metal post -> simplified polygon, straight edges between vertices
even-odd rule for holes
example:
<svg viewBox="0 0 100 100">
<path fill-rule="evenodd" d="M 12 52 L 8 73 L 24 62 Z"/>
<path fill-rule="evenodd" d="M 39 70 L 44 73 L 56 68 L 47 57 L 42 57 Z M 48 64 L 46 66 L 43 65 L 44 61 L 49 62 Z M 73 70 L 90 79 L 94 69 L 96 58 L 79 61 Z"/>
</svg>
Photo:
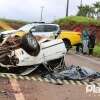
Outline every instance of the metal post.
<svg viewBox="0 0 100 100">
<path fill-rule="evenodd" d="M 82 0 L 81 0 L 81 4 L 80 4 L 82 7 Z"/>
<path fill-rule="evenodd" d="M 67 0 L 67 4 L 66 11 L 66 16 L 68 16 L 69 4 L 69 0 Z"/>
<path fill-rule="evenodd" d="M 43 10 L 44 6 L 42 6 L 41 9 L 41 16 L 40 21 L 44 20 L 43 19 Z"/>
</svg>

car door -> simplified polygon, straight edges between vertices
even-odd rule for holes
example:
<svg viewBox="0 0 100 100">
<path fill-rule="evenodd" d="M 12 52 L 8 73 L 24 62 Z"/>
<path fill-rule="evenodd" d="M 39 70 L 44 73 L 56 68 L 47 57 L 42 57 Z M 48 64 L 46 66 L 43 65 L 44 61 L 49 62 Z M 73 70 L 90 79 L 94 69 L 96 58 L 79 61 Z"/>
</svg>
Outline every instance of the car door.
<svg viewBox="0 0 100 100">
<path fill-rule="evenodd" d="M 64 44 L 62 40 L 60 39 L 55 39 L 53 40 L 52 40 L 41 43 L 41 47 L 43 47 L 41 49 L 43 53 L 43 54 L 44 59 L 43 57 L 44 61 L 48 61 L 52 60 L 57 59 L 65 55 L 66 53 L 66 49 Z"/>
</svg>

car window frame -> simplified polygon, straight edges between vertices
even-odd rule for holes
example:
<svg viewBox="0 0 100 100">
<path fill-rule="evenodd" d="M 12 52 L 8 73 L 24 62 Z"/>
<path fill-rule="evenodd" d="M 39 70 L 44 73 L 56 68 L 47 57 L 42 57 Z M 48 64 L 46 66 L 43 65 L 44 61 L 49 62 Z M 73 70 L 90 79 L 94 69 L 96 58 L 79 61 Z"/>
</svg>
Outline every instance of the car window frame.
<svg viewBox="0 0 100 100">
<path fill-rule="evenodd" d="M 55 25 L 45 25 L 41 24 L 43 25 L 37 25 L 32 27 L 31 30 L 37 27 L 42 26 L 43 26 L 43 31 L 36 31 L 36 28 L 35 31 L 31 31 L 34 32 L 54 32 L 59 30 L 59 27 Z M 46 29 L 47 26 L 55 27 L 56 29 L 55 30 L 47 31 L 46 31 L 47 27 Z"/>
</svg>

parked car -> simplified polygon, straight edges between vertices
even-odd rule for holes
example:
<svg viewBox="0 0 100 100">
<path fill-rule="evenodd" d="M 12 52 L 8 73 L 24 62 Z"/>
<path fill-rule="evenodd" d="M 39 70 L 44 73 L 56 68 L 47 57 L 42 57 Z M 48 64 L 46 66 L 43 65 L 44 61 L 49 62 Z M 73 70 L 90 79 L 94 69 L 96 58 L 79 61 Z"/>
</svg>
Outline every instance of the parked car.
<svg viewBox="0 0 100 100">
<path fill-rule="evenodd" d="M 59 34 L 59 38 L 63 39 L 64 42 L 69 49 L 71 46 L 78 46 L 76 45 L 81 44 L 81 33 L 80 32 L 68 31 L 61 31 L 60 36 Z"/>
</svg>

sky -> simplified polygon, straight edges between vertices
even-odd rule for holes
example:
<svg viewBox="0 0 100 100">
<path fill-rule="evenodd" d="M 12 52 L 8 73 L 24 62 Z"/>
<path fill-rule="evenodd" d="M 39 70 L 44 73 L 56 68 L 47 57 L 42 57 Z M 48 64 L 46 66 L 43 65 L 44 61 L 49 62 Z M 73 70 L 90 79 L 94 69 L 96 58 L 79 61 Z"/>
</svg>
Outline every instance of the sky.
<svg viewBox="0 0 100 100">
<path fill-rule="evenodd" d="M 50 22 L 56 19 L 60 18 L 65 17 L 66 13 L 66 8 L 67 0 L 0 0 L 0 18 L 18 19 L 19 20 L 35 21 L 40 21 L 41 15 L 41 10 L 43 6 L 43 21 Z M 69 0 L 70 1 L 69 4 L 69 17 L 70 15 L 74 15 L 76 14 L 78 10 L 77 6 L 79 6 L 81 0 Z M 83 5 L 87 4 L 90 5 L 91 5 L 97 1 L 100 1 L 98 0 L 82 0 L 83 1 Z"/>
</svg>

